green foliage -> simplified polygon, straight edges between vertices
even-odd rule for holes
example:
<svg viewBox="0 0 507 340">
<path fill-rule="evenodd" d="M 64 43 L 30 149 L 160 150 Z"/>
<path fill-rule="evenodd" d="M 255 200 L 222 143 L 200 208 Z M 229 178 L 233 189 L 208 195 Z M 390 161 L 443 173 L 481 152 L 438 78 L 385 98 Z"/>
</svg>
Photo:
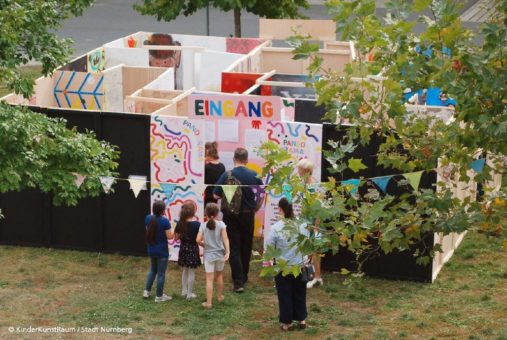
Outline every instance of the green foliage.
<svg viewBox="0 0 507 340">
<path fill-rule="evenodd" d="M 157 20 L 172 21 L 181 14 L 188 16 L 196 12 L 196 11 L 209 5 L 227 12 L 231 10 L 239 11 L 244 10 L 262 17 L 273 18 L 299 18 L 303 17 L 299 12 L 300 8 L 309 8 L 307 0 L 281 0 L 277 1 L 265 0 L 182 0 L 178 1 L 170 0 L 142 0 L 141 2 L 134 5 L 135 9 L 144 15 L 151 15 L 156 16 Z M 241 25 L 237 21 L 235 25 Z"/>
<path fill-rule="evenodd" d="M 96 196 L 102 191 L 98 176 L 103 175 L 108 176 L 117 167 L 118 151 L 106 142 L 98 141 L 92 132 L 79 133 L 74 129 L 67 129 L 65 119 L 52 119 L 25 109 L 0 103 L 0 159 L 2 165 L 0 169 L 0 192 L 5 192 L 30 188 L 39 188 L 42 192 L 51 193 L 56 204 L 64 204 L 75 205 L 79 199 L 89 195 Z M 0 0 L 0 19 L 2 30 L 0 37 L 0 82 L 24 97 L 29 99 L 33 94 L 33 73 L 23 72 L 22 66 L 31 61 L 41 63 L 43 75 L 48 75 L 56 68 L 65 63 L 71 51 L 71 40 L 58 38 L 55 33 L 63 21 L 71 15 L 79 15 L 86 8 L 92 4 L 93 0 L 73 0 L 69 1 L 57 0 L 48 1 L 10 0 Z M 75 187 L 72 171 L 89 176 L 80 188 Z"/>
<path fill-rule="evenodd" d="M 22 0 L 0 0 L 0 18 L 2 33 L 0 37 L 0 83 L 6 83 L 9 89 L 28 98 L 33 94 L 34 80 L 20 71 L 20 66 L 32 61 L 42 62 L 42 74 L 48 75 L 56 68 L 65 63 L 71 51 L 72 39 L 59 39 L 54 32 L 61 27 L 61 23 L 72 14 L 77 15 L 81 14 L 83 10 L 92 4 L 94 0 L 73 0 L 69 1 L 59 0 L 44 1 Z"/>
<path fill-rule="evenodd" d="M 418 170 L 433 171 L 437 166 L 452 165 L 451 182 L 438 184 L 437 190 L 420 190 L 396 198 L 384 195 L 372 187 L 366 187 L 367 194 L 351 195 L 340 183 L 331 179 L 325 186 L 326 196 L 315 197 L 297 178 L 285 154 L 271 146 L 265 148 L 267 162 L 265 172 L 273 172 L 270 188 L 277 190 L 288 182 L 302 207 L 302 216 L 308 220 L 319 220 L 322 239 L 312 239 L 310 248 L 318 252 L 337 251 L 339 246 L 346 247 L 356 254 L 359 272 L 365 260 L 379 252 L 387 253 L 417 247 L 415 254 L 420 265 L 428 264 L 435 253 L 441 251 L 439 245 L 433 246 L 431 235 L 436 232 L 448 233 L 475 230 L 498 236 L 504 227 L 499 223 L 506 214 L 506 183 L 494 190 L 483 181 L 491 179 L 490 170 L 504 173 L 507 150 L 507 27 L 507 0 L 496 1 L 497 9 L 492 20 L 478 29 L 483 41 L 477 44 L 473 32 L 464 28 L 460 20 L 458 2 L 445 0 L 386 1 L 387 12 L 384 18 L 375 17 L 375 0 L 351 1 L 328 0 L 327 5 L 344 40 L 355 40 L 358 57 L 348 65 L 342 73 L 324 69 L 313 45 L 298 36 L 289 41 L 296 47 L 294 58 L 310 58 L 309 76 L 318 80 L 312 83 L 318 96 L 318 103 L 328 107 L 327 120 L 344 121 L 357 127 L 348 129 L 343 140 L 329 142 L 333 150 L 323 154 L 331 165 L 330 172 L 339 175 L 349 167 L 354 173 L 366 168 L 360 159 L 344 159 L 359 144 L 367 144 L 375 133 L 382 141 L 378 155 L 378 166 L 395 169 L 399 174 Z M 402 90 L 407 87 L 417 89 L 440 87 L 458 103 L 452 120 L 445 122 L 429 115 L 409 112 L 403 104 Z M 478 182 L 484 182 L 486 192 L 480 203 L 469 198 L 457 199 L 453 192 L 472 178 Z M 470 173 L 469 165 L 478 154 L 488 155 L 490 159 L 482 174 Z M 416 12 L 425 30 L 419 35 L 413 34 L 415 23 L 408 20 L 410 12 Z M 432 47 L 432 54 L 429 58 L 415 51 L 417 45 L 423 50 Z M 452 55 L 441 52 L 445 48 L 450 48 Z M 367 185 L 368 180 L 361 179 L 361 185 Z"/>
<path fill-rule="evenodd" d="M 38 188 L 42 191 L 52 193 L 55 204 L 62 204 L 75 205 L 80 198 L 98 195 L 102 190 L 98 176 L 111 174 L 110 170 L 117 167 L 118 152 L 111 146 L 104 142 L 98 141 L 92 132 L 79 133 L 74 129 L 67 129 L 63 119 L 50 118 L 37 113 L 0 103 L 0 157 L 2 164 L 0 171 L 0 192 L 17 191 L 27 188 Z M 89 177 L 78 189 L 74 183 L 73 171 Z"/>
</svg>

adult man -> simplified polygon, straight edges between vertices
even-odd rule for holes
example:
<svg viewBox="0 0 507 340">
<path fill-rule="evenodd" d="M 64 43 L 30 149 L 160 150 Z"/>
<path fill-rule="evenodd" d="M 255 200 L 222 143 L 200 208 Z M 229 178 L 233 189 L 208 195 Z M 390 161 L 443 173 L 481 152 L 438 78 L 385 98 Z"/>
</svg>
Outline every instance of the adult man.
<svg viewBox="0 0 507 340">
<path fill-rule="evenodd" d="M 256 172 L 245 168 L 248 161 L 248 151 L 243 148 L 237 148 L 234 153 L 234 167 L 230 173 L 230 175 L 238 180 L 241 184 L 242 196 L 239 214 L 235 214 L 224 211 L 223 221 L 227 226 L 227 232 L 230 243 L 230 258 L 229 258 L 235 292 L 240 293 L 244 291 L 244 286 L 248 279 L 249 265 L 252 251 L 252 247 L 254 226 L 254 217 L 256 210 L 256 199 L 254 193 L 249 185 L 263 185 L 262 181 L 258 176 Z M 215 184 L 220 185 L 226 183 L 229 172 L 224 172 Z M 223 192 L 221 186 L 216 186 L 214 190 L 214 196 L 218 199 L 223 197 Z"/>
</svg>

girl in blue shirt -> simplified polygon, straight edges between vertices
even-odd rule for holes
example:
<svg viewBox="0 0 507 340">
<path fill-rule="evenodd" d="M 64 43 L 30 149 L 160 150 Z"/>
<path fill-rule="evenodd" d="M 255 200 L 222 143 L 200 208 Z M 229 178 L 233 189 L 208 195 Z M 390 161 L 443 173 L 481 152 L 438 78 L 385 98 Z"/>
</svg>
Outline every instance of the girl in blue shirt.
<svg viewBox="0 0 507 340">
<path fill-rule="evenodd" d="M 163 293 L 165 279 L 165 275 L 167 267 L 169 254 L 168 249 L 168 240 L 173 238 L 170 222 L 164 215 L 166 206 L 163 201 L 158 200 L 153 203 L 153 214 L 145 217 L 145 237 L 147 245 L 147 251 L 151 264 L 150 271 L 148 274 L 145 289 L 143 293 L 143 298 L 149 298 L 151 289 L 156 276 L 157 278 L 157 286 L 155 302 L 162 302 L 171 300 L 171 297 Z"/>
</svg>

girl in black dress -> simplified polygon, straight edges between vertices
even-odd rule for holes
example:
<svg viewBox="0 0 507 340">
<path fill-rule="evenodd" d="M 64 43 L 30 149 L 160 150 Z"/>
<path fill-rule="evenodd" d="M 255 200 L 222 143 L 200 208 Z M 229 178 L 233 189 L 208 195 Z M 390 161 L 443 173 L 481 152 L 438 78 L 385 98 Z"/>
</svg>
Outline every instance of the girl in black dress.
<svg viewBox="0 0 507 340">
<path fill-rule="evenodd" d="M 179 252 L 178 264 L 183 268 L 182 275 L 182 297 L 186 297 L 188 299 L 193 299 L 197 295 L 193 293 L 193 289 L 195 278 L 195 269 L 202 264 L 201 263 L 198 244 L 196 242 L 196 238 L 199 231 L 200 223 L 201 222 L 195 221 L 195 215 L 196 207 L 192 202 L 188 202 L 182 205 L 180 213 L 180 217 L 175 229 L 175 240 L 181 240 Z"/>
<path fill-rule="evenodd" d="M 218 144 L 215 142 L 207 142 L 205 145 L 205 184 L 215 184 L 218 180 L 221 175 L 225 172 L 225 166 L 219 161 L 218 150 Z M 213 196 L 213 186 L 208 186 L 205 191 L 204 203 L 205 207 L 208 203 L 217 203 L 217 201 Z"/>
</svg>

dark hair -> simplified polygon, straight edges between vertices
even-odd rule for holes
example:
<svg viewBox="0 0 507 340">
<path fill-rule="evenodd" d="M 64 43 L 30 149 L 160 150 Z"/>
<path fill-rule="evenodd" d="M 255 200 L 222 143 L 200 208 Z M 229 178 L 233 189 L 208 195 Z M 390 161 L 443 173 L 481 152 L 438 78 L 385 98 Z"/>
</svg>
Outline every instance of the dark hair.
<svg viewBox="0 0 507 340">
<path fill-rule="evenodd" d="M 178 233 L 181 237 L 180 238 L 186 234 L 187 227 L 188 223 L 187 220 L 195 215 L 196 208 L 192 202 L 185 202 L 181 207 L 179 219 L 178 224 L 177 222 Z"/>
<path fill-rule="evenodd" d="M 239 163 L 247 163 L 248 161 L 248 151 L 244 148 L 238 147 L 234 152 L 234 158 L 233 156 L 234 161 L 238 162 Z"/>
<path fill-rule="evenodd" d="M 206 215 L 209 219 L 207 223 L 206 222 L 206 227 L 211 230 L 215 230 L 216 226 L 216 222 L 214 218 L 216 217 L 219 211 L 218 205 L 215 203 L 210 202 L 206 205 L 205 209 L 205 213 Z"/>
<path fill-rule="evenodd" d="M 283 210 L 285 219 L 286 218 L 294 218 L 293 206 L 292 205 L 288 200 L 288 199 L 284 197 L 280 199 L 278 203 L 279 208 L 280 208 Z"/>
<path fill-rule="evenodd" d="M 206 143 L 205 144 L 205 155 L 216 160 L 217 159 L 219 159 L 218 152 L 218 146 L 217 142 L 208 142 Z"/>
<path fill-rule="evenodd" d="M 166 207 L 164 201 L 160 200 L 155 200 L 152 207 L 153 214 L 150 221 L 145 233 L 145 240 L 147 244 L 154 245 L 156 242 L 156 233 L 158 226 L 157 218 L 163 215 L 165 211 Z"/>
</svg>

